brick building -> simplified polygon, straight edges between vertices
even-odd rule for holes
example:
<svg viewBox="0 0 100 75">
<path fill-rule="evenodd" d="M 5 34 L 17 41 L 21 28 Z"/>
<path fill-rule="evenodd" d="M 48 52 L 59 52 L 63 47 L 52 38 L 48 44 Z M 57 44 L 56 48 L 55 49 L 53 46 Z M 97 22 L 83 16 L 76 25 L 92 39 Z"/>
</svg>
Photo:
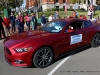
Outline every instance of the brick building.
<svg viewBox="0 0 100 75">
<path fill-rule="evenodd" d="M 34 7 L 35 3 L 35 1 L 38 1 L 39 4 L 42 8 L 44 10 L 52 8 L 63 8 L 67 2 L 68 5 L 70 2 L 70 0 L 26 0 L 27 4 L 28 9 L 29 8 Z"/>
</svg>

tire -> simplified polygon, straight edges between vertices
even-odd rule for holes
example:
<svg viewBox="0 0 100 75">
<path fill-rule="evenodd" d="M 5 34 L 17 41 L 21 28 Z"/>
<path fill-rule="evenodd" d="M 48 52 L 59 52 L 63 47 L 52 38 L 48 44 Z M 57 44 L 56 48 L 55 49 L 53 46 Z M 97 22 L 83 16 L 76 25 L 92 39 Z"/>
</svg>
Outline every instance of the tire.
<svg viewBox="0 0 100 75">
<path fill-rule="evenodd" d="M 100 46 L 100 33 L 96 33 L 92 40 L 91 45 L 92 47 L 96 47 Z"/>
<path fill-rule="evenodd" d="M 51 49 L 52 48 L 47 47 L 43 47 L 39 49 L 35 54 L 33 58 L 33 62 L 36 67 L 40 68 L 44 68 L 48 66 L 48 64 L 49 66 L 53 59 L 53 53 Z"/>
</svg>

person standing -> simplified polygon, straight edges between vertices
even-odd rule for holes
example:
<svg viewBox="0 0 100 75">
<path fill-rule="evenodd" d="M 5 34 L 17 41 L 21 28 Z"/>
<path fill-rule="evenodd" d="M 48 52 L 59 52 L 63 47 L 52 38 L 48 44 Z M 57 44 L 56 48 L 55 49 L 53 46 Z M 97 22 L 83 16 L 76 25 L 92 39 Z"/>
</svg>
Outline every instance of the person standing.
<svg viewBox="0 0 100 75">
<path fill-rule="evenodd" d="M 13 34 L 16 30 L 15 25 L 15 20 L 16 18 L 14 14 L 13 13 L 12 11 L 11 14 L 9 17 L 11 24 L 11 30 Z"/>
<path fill-rule="evenodd" d="M 72 14 L 73 18 L 76 18 L 76 11 L 74 10 Z"/>
<path fill-rule="evenodd" d="M 2 18 L 0 15 L 0 40 L 3 38 L 1 37 L 3 33 L 3 37 L 6 38 L 6 36 L 4 30 L 2 23 L 2 21 L 5 25 L 5 23 Z"/>
<path fill-rule="evenodd" d="M 32 13 L 31 21 L 32 23 L 32 30 L 38 29 L 37 28 L 37 19 L 34 13 Z"/>
<path fill-rule="evenodd" d="M 57 10 L 56 13 L 54 15 L 54 19 L 59 19 L 60 17 L 59 12 Z"/>
<path fill-rule="evenodd" d="M 3 21 L 5 22 L 4 26 L 5 32 L 7 35 L 8 36 L 10 36 L 10 22 L 9 18 L 6 17 L 8 16 L 4 16 Z"/>
<path fill-rule="evenodd" d="M 89 20 L 92 19 L 92 9 L 89 9 L 88 12 L 88 16 Z"/>
<path fill-rule="evenodd" d="M 52 14 L 51 14 L 48 19 L 49 22 L 54 20 L 54 18 Z"/>
<path fill-rule="evenodd" d="M 42 14 L 41 19 L 41 26 L 43 26 L 47 23 L 46 22 L 45 14 Z"/>
<path fill-rule="evenodd" d="M 16 28 L 18 29 L 18 33 L 19 33 L 23 32 L 21 30 L 21 23 L 18 15 L 17 14 L 15 21 Z"/>
<path fill-rule="evenodd" d="M 30 30 L 30 22 L 31 20 L 29 14 L 28 16 L 28 12 L 27 15 L 24 17 L 26 22 L 27 28 L 27 30 Z"/>
<path fill-rule="evenodd" d="M 23 16 L 20 12 L 18 17 L 21 23 L 21 27 L 20 25 L 21 29 L 21 32 L 25 31 L 24 30 L 24 14 Z"/>
</svg>

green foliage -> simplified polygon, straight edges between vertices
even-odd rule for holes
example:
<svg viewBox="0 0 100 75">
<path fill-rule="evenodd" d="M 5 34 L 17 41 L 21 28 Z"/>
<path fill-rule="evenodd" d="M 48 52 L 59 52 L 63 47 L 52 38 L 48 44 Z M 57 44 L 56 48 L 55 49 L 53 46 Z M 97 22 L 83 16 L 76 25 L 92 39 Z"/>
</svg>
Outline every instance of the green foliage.
<svg viewBox="0 0 100 75">
<path fill-rule="evenodd" d="M 49 18 L 50 14 L 54 14 L 56 12 L 54 11 L 48 11 L 50 12 L 46 11 L 44 12 L 40 12 L 39 15 L 40 18 L 43 13 L 44 13 L 47 18 L 48 16 Z"/>
<path fill-rule="evenodd" d="M 64 8 L 60 8 L 59 11 L 64 11 Z"/>
<path fill-rule="evenodd" d="M 68 11 L 74 11 L 74 9 L 68 9 Z"/>
<path fill-rule="evenodd" d="M 23 0 L 0 0 L 0 10 L 4 10 L 2 9 L 10 7 L 8 8 L 14 8 L 18 7 L 22 4 Z"/>
</svg>

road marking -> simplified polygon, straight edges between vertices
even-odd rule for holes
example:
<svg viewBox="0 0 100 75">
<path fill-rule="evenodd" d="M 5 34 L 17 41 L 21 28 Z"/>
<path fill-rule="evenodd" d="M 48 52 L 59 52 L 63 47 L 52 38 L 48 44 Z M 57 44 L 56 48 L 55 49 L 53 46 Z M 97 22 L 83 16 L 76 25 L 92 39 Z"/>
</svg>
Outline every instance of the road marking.
<svg viewBox="0 0 100 75">
<path fill-rule="evenodd" d="M 53 75 L 53 74 L 64 62 L 68 60 L 71 56 L 69 56 L 65 58 L 53 69 L 50 73 L 47 74 L 49 75 Z"/>
</svg>

